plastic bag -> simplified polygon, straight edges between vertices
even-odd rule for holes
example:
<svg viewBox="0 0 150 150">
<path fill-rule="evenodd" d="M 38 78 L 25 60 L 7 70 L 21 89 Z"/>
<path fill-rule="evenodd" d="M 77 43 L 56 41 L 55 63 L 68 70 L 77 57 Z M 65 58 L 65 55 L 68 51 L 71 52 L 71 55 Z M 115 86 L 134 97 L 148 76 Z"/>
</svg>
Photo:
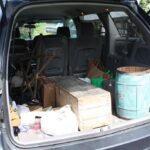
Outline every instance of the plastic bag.
<svg viewBox="0 0 150 150">
<path fill-rule="evenodd" d="M 67 105 L 55 111 L 46 112 L 42 117 L 41 120 L 41 130 L 45 133 L 49 135 L 61 135 L 77 132 L 78 130 L 78 124 L 77 119 L 75 115 L 71 110 L 71 109 L 70 105 Z"/>
</svg>

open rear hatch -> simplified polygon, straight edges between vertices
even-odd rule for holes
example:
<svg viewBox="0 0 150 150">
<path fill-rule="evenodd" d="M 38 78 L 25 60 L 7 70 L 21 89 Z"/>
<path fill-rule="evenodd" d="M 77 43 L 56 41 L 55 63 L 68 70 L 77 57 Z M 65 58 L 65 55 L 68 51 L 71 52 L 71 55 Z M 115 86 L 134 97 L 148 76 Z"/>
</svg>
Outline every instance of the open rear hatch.
<svg viewBox="0 0 150 150">
<path fill-rule="evenodd" d="M 28 5 L 18 10 L 14 17 L 12 30 L 10 38 L 10 42 L 6 77 L 8 81 L 6 88 L 7 92 L 7 102 L 11 135 L 17 143 L 25 145 L 45 143 L 49 141 L 53 143 L 65 141 L 72 141 L 76 139 L 83 139 L 100 136 L 110 133 L 116 132 L 122 129 L 137 125 L 149 119 L 149 115 L 150 98 L 149 91 L 150 87 L 149 56 L 149 32 L 137 16 L 126 7 L 120 4 L 114 4 L 90 2 L 85 3 L 79 2 L 67 2 L 63 3 L 44 3 Z"/>
</svg>

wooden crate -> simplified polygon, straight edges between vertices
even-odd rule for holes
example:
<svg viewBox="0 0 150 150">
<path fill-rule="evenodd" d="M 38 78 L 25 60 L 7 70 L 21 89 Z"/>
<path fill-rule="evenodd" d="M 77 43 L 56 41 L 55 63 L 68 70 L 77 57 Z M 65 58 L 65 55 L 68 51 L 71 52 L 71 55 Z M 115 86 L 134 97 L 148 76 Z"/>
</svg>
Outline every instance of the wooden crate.
<svg viewBox="0 0 150 150">
<path fill-rule="evenodd" d="M 42 100 L 42 106 L 45 108 L 50 106 L 55 107 L 56 99 L 55 87 L 55 83 L 50 80 L 46 77 L 43 76 L 39 78 L 40 93 Z"/>
<path fill-rule="evenodd" d="M 112 115 L 111 110 L 111 100 L 110 93 L 102 89 L 98 88 L 95 87 L 90 84 L 80 80 L 74 77 L 56 77 L 54 79 L 56 83 L 56 105 L 60 107 L 66 105 L 66 104 L 70 104 L 74 113 L 76 114 L 78 120 L 79 126 L 79 128 L 81 131 L 99 127 L 107 125 L 111 123 L 111 119 Z"/>
</svg>

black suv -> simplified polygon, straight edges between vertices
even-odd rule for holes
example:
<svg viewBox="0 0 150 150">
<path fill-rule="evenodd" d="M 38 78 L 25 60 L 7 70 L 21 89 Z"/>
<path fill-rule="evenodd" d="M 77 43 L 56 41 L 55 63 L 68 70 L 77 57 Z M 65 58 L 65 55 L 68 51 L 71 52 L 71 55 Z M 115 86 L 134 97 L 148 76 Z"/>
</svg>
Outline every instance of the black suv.
<svg viewBox="0 0 150 150">
<path fill-rule="evenodd" d="M 74 76 L 78 78 L 87 77 L 88 67 L 88 60 L 94 59 L 108 71 L 115 76 L 116 71 L 118 67 L 127 66 L 136 66 L 150 68 L 150 17 L 141 9 L 136 0 L 48 0 L 0 0 L 0 88 L 1 92 L 0 105 L 1 112 L 0 141 L 0 149 L 8 150 L 25 149 L 63 149 L 71 150 L 78 149 L 86 150 L 115 149 L 138 150 L 150 148 L 150 120 L 149 115 L 138 119 L 128 120 L 117 117 L 115 110 L 116 106 L 112 103 L 112 107 L 113 115 L 115 119 L 111 125 L 98 128 L 86 131 L 80 131 L 76 133 L 58 136 L 52 136 L 44 135 L 42 138 L 35 134 L 33 139 L 33 134 L 26 136 L 18 136 L 19 129 L 12 127 L 11 120 L 11 113 L 10 106 L 13 100 L 20 105 L 26 103 L 34 105 L 41 103 L 38 100 L 40 99 L 38 83 L 35 73 L 38 71 L 48 78 L 59 76 Z M 48 51 L 56 56 L 49 62 L 49 57 L 42 59 L 45 55 L 49 56 Z M 15 83 L 13 80 L 16 75 L 21 77 Z M 113 92 L 113 87 L 107 91 L 112 92 L 112 100 L 114 99 Z M 43 63 L 41 71 L 39 61 Z M 21 86 L 26 81 L 25 87 Z M 112 82 L 111 86 L 114 86 Z"/>
</svg>

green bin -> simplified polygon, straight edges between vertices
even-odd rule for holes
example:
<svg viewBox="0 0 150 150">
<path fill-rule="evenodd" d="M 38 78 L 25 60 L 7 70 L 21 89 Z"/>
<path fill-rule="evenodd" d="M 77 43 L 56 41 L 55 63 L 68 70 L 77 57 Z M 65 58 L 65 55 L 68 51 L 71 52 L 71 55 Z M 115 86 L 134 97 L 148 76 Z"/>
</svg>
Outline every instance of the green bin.
<svg viewBox="0 0 150 150">
<path fill-rule="evenodd" d="M 102 89 L 104 78 L 103 80 L 103 75 L 102 75 L 98 78 L 91 78 L 91 84 L 97 87 L 101 87 Z"/>
</svg>

